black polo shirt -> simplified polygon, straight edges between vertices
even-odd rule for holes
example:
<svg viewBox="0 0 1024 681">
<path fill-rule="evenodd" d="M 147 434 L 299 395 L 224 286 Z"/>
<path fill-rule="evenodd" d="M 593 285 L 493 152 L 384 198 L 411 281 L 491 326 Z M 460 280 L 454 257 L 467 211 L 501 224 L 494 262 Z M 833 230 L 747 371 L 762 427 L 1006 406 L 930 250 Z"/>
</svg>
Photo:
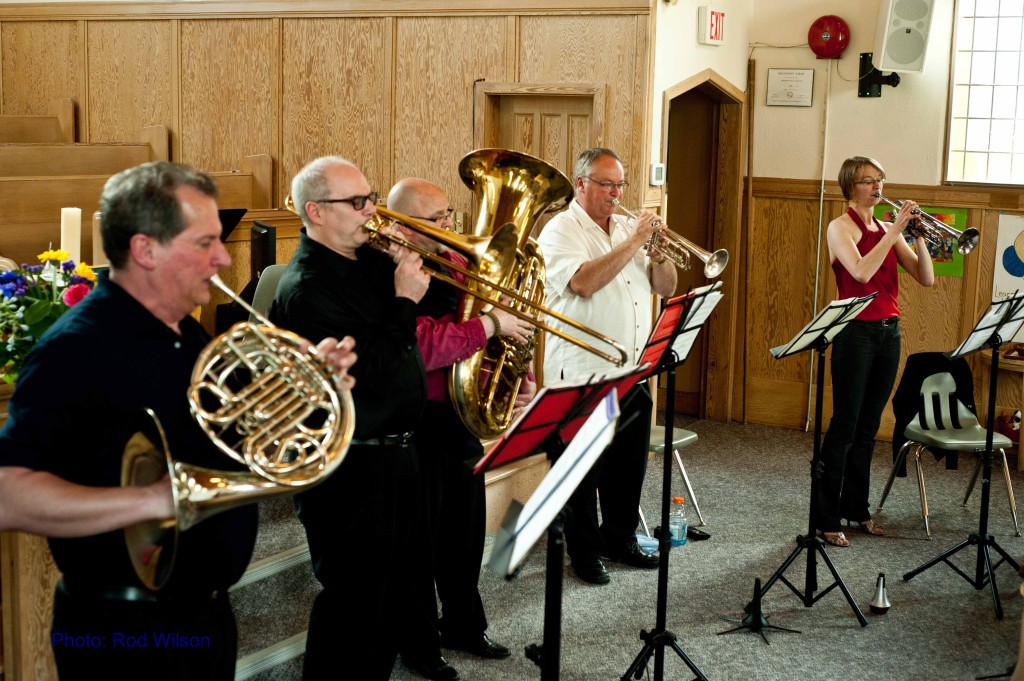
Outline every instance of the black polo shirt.
<svg viewBox="0 0 1024 681">
<path fill-rule="evenodd" d="M 357 260 L 349 259 L 309 238 L 302 229 L 299 245 L 280 281 L 270 316 L 273 322 L 315 343 L 325 338 L 351 336 L 355 339 L 358 359 L 349 373 L 357 379 L 353 394 L 356 410 L 355 438 L 370 438 L 412 431 L 426 402 L 425 374 L 416 339 L 416 304 L 410 299 L 395 296 L 394 279 L 395 265 L 387 255 L 368 246 L 356 250 Z"/>
<path fill-rule="evenodd" d="M 179 336 L 119 286 L 102 274 L 94 291 L 53 325 L 31 352 L 21 370 L 4 429 L 0 433 L 0 465 L 19 466 L 49 472 L 75 483 L 92 486 L 119 486 L 123 448 L 131 422 L 144 406 L 154 410 L 164 427 L 174 459 L 220 470 L 237 470 L 241 467 L 213 446 L 190 415 L 186 396 L 194 363 L 210 337 L 191 316 L 181 320 Z M 254 505 L 215 515 L 181 534 L 174 570 L 163 593 L 191 593 L 223 589 L 238 580 L 252 555 L 258 516 Z M 69 582 L 117 586 L 139 584 L 128 557 L 122 530 L 86 537 L 48 540 L 57 565 Z"/>
</svg>

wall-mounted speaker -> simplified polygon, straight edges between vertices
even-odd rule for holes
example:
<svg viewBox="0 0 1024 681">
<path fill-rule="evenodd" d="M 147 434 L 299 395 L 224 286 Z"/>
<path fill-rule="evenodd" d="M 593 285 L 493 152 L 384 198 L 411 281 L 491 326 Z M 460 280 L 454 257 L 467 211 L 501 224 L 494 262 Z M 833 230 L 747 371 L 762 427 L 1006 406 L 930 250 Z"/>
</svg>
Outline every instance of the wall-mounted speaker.
<svg viewBox="0 0 1024 681">
<path fill-rule="evenodd" d="M 923 72 L 925 56 L 935 0 L 881 0 L 872 62 L 879 71 L 911 72 Z"/>
</svg>

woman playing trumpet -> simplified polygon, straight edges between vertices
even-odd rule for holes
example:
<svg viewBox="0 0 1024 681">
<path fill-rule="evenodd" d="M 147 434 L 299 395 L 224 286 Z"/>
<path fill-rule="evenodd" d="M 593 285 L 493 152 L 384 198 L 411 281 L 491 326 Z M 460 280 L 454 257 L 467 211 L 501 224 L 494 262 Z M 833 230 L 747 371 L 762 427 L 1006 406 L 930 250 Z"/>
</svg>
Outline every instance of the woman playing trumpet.
<svg viewBox="0 0 1024 681">
<path fill-rule="evenodd" d="M 925 237 L 912 231 L 916 249 L 911 249 L 901 233 L 911 225 L 918 204 L 906 200 L 891 223 L 878 221 L 873 214 L 885 175 L 880 163 L 870 158 L 857 156 L 845 160 L 837 178 L 849 206 L 845 213 L 831 222 L 827 229 L 828 249 L 840 299 L 878 293 L 871 303 L 835 339 L 832 351 L 833 416 L 820 453 L 824 469 L 816 503 L 817 526 L 829 545 L 844 547 L 850 545 L 839 525 L 843 517 L 868 535 L 881 536 L 885 532 L 871 520 L 868 504 L 871 457 L 882 411 L 891 394 L 900 358 L 900 338 L 897 264 L 903 267 L 915 281 L 928 288 L 934 284 L 934 272 Z"/>
</svg>

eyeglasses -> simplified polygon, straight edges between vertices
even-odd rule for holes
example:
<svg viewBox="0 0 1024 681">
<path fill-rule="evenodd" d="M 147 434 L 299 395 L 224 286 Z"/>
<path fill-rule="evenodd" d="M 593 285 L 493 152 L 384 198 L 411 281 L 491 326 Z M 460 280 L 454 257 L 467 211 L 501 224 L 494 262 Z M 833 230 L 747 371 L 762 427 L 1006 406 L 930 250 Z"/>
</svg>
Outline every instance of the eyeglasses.
<svg viewBox="0 0 1024 681">
<path fill-rule="evenodd" d="M 886 178 L 880 177 L 878 178 L 865 178 L 861 180 L 853 182 L 855 184 L 865 186 L 871 186 L 875 184 L 882 184 Z"/>
<path fill-rule="evenodd" d="M 441 222 L 447 219 L 451 219 L 455 210 L 450 207 L 436 213 L 432 217 L 412 216 L 408 216 L 414 219 L 433 222 Z"/>
<path fill-rule="evenodd" d="M 613 188 L 621 192 L 625 190 L 629 186 L 629 182 L 623 181 L 618 183 L 607 181 L 597 180 L 589 176 L 585 176 L 585 179 L 596 184 L 609 191 Z"/>
<path fill-rule="evenodd" d="M 324 204 L 341 203 L 347 203 L 351 205 L 355 211 L 359 211 L 363 210 L 367 202 L 375 204 L 377 203 L 379 196 L 378 192 L 374 191 L 366 195 L 355 196 L 349 198 L 316 200 L 315 202 Z"/>
</svg>

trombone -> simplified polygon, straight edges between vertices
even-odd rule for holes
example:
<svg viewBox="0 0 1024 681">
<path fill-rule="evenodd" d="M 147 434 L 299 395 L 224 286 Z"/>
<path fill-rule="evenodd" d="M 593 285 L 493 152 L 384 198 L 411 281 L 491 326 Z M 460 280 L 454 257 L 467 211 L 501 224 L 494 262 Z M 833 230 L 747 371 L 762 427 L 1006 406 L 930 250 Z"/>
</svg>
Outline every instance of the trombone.
<svg viewBox="0 0 1024 681">
<path fill-rule="evenodd" d="M 515 266 L 518 236 L 513 223 L 505 223 L 489 237 L 465 236 L 434 227 L 413 218 L 378 205 L 374 216 L 363 226 L 370 235 L 369 245 L 387 252 L 390 243 L 417 253 L 421 258 L 464 276 L 472 285 L 463 283 L 444 273 L 428 268 L 423 270 L 432 277 L 449 284 L 466 294 L 479 298 L 485 298 L 493 306 L 527 321 L 536 327 L 588 351 L 617 366 L 623 366 L 629 357 L 622 344 L 582 324 L 529 299 L 519 292 L 495 282 L 502 280 Z M 465 256 L 470 262 L 471 268 L 465 268 L 424 249 L 399 236 L 387 233 L 384 229 L 394 223 L 399 223 L 411 230 L 441 243 Z M 539 316 L 549 316 L 613 348 L 618 356 L 602 350 L 540 321 Z M 535 318 L 513 305 L 492 298 L 492 291 L 538 314 Z M 285 208 L 299 214 L 289 194 L 285 201 Z"/>
<path fill-rule="evenodd" d="M 974 228 L 969 228 L 961 232 L 943 222 L 934 216 L 915 208 L 911 213 L 917 217 L 922 225 L 921 234 L 928 242 L 936 246 L 941 246 L 947 235 L 956 238 L 957 251 L 965 255 L 971 252 L 980 241 L 980 232 Z M 890 200 L 876 192 L 874 196 L 895 209 L 900 209 L 905 202 L 901 200 Z"/>
<path fill-rule="evenodd" d="M 652 235 L 645 246 L 646 250 L 658 253 L 669 259 L 678 267 L 685 270 L 690 269 L 690 256 L 691 252 L 705 263 L 704 274 L 705 278 L 714 278 L 720 275 L 728 263 L 728 253 L 724 248 L 711 253 L 705 250 L 673 231 L 666 229 Z M 639 218 L 639 213 L 624 208 L 616 198 L 611 202 L 616 208 L 629 217 L 635 220 Z"/>
</svg>

